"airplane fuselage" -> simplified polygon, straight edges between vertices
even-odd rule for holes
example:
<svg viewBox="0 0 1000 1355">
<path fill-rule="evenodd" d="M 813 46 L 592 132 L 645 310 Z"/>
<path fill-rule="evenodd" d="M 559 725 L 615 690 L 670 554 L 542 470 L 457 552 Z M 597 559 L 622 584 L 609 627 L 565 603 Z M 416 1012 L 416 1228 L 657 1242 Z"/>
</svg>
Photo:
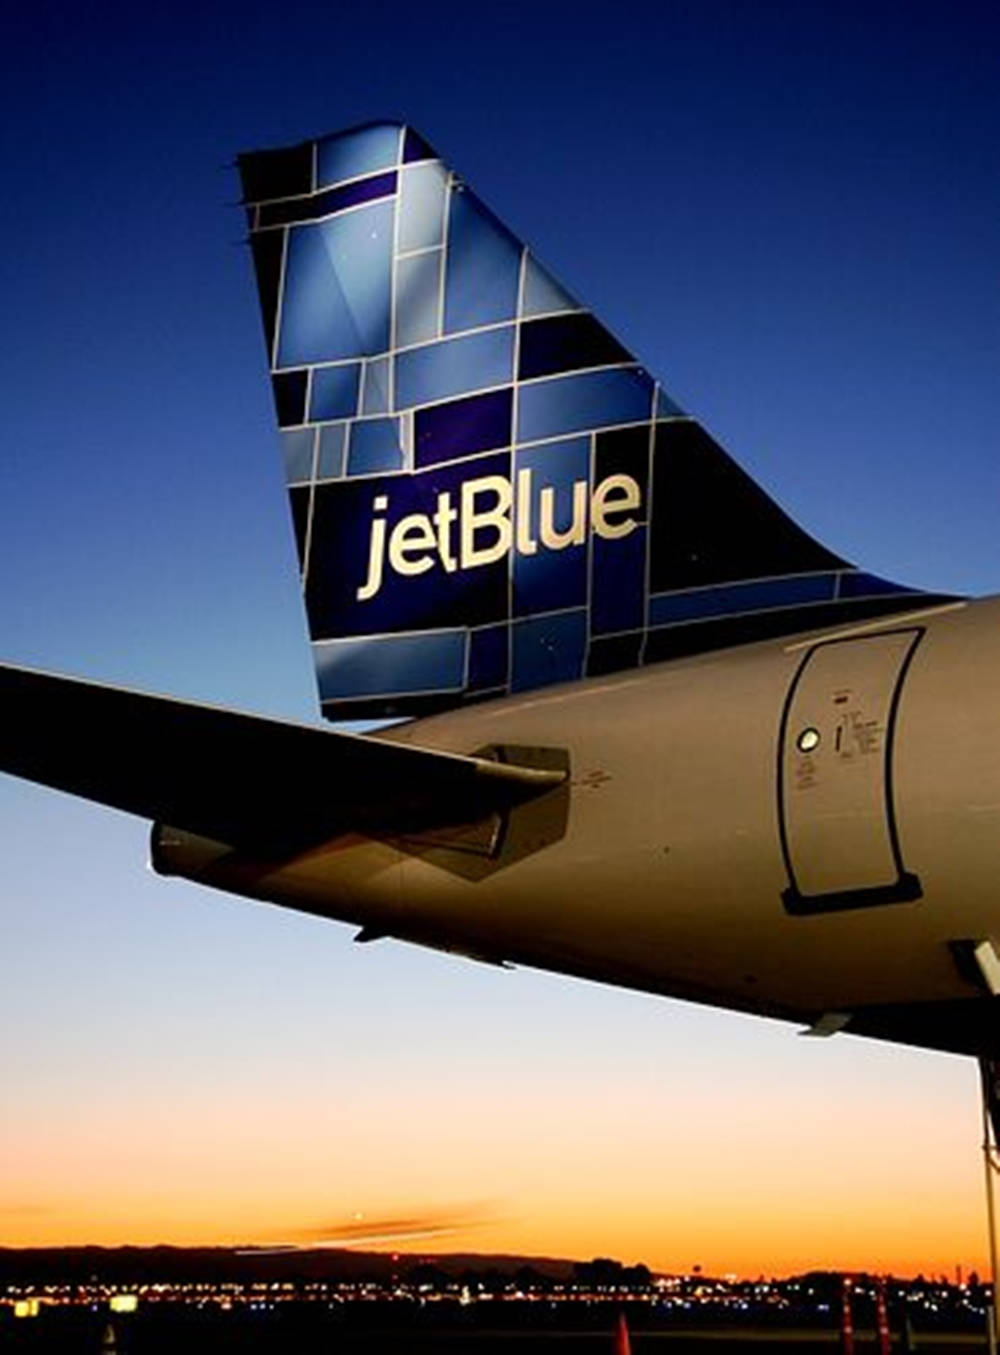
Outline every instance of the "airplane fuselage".
<svg viewBox="0 0 1000 1355">
<path fill-rule="evenodd" d="M 952 1003 L 984 997 L 975 975 L 957 959 L 962 947 L 1000 934 L 1000 721 L 988 675 L 1000 670 L 1000 599 L 990 598 L 691 658 L 455 710 L 385 731 L 384 738 L 463 754 L 484 749 L 561 750 L 569 757 L 569 783 L 499 821 L 395 840 L 344 836 L 289 860 L 258 860 L 167 829 L 157 832 L 156 867 L 242 894 L 358 924 L 369 934 L 398 936 L 495 961 L 514 961 L 734 1008 L 811 1022 L 826 1012 L 850 1013 L 900 1004 Z"/>
</svg>

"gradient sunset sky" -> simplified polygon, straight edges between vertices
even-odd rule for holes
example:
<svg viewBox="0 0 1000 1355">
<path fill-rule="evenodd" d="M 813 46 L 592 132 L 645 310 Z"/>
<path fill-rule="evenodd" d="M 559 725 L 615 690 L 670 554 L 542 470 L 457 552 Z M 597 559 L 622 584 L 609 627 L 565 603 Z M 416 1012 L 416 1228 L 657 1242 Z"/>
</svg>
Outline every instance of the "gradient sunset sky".
<svg viewBox="0 0 1000 1355">
<path fill-rule="evenodd" d="M 4 659 L 304 720 L 318 719 L 234 156 L 383 116 L 409 120 L 794 517 L 828 545 L 868 569 L 924 587 L 979 595 L 1000 588 L 1000 19 L 995 5 L 662 3 L 625 6 L 433 4 L 271 5 L 74 6 L 42 3 L 8 17 L 0 70 L 0 284 L 6 333 L 0 356 L 0 653 Z M 0 777 L 0 1244 L 269 1242 L 365 1217 L 455 1216 L 460 1228 L 420 1246 L 643 1260 L 656 1268 L 759 1274 L 821 1266 L 935 1272 L 986 1265 L 976 1078 L 971 1062 L 844 1037 L 808 1042 L 781 1025 L 521 970 L 509 974 L 391 942 L 354 947 L 350 929 L 150 875 L 144 822 Z"/>
</svg>

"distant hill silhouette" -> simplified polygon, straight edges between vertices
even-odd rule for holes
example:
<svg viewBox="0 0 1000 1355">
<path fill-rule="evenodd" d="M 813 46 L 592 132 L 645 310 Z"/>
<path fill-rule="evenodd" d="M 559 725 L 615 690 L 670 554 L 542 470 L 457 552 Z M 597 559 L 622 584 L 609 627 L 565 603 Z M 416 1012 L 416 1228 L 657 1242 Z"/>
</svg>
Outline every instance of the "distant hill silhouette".
<svg viewBox="0 0 1000 1355">
<path fill-rule="evenodd" d="M 116 1283 L 166 1282 L 341 1281 L 387 1281 L 394 1275 L 402 1276 L 423 1264 L 456 1279 L 470 1272 L 500 1274 L 512 1278 L 526 1268 L 554 1282 L 571 1279 L 578 1263 L 566 1259 L 500 1255 L 365 1252 L 345 1249 L 314 1249 L 283 1253 L 244 1253 L 232 1248 L 193 1248 L 162 1245 L 150 1247 L 125 1246 L 117 1247 L 0 1248 L 0 1283 L 30 1282 L 81 1283 L 95 1280 Z"/>
</svg>

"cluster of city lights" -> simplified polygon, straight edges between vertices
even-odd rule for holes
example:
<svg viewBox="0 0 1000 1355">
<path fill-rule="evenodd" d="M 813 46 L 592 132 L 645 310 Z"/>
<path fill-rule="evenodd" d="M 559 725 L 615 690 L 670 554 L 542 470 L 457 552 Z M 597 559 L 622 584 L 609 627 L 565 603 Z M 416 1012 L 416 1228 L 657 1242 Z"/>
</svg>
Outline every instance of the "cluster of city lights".
<svg viewBox="0 0 1000 1355">
<path fill-rule="evenodd" d="M 413 1275 L 394 1276 L 388 1280 L 213 1281 L 116 1284 L 106 1282 L 10 1283 L 0 1289 L 0 1306 L 17 1318 L 39 1317 L 46 1308 L 72 1307 L 123 1315 L 168 1304 L 220 1311 L 272 1311 L 288 1304 L 320 1304 L 332 1308 L 355 1304 L 466 1305 L 485 1303 L 603 1304 L 610 1301 L 656 1308 L 664 1313 L 713 1312 L 722 1316 L 796 1313 L 824 1317 L 835 1311 L 838 1277 L 827 1275 L 748 1281 L 731 1276 L 710 1279 L 699 1274 L 649 1277 L 648 1282 L 596 1282 L 591 1278 L 560 1281 L 537 1274 L 451 1278 L 441 1274 L 429 1277 L 418 1267 Z M 923 1279 L 886 1281 L 890 1298 L 912 1315 L 971 1317 L 983 1313 L 989 1293 L 973 1275 L 970 1283 Z M 866 1275 L 853 1278 L 852 1292 L 856 1299 L 874 1301 L 878 1281 Z"/>
</svg>

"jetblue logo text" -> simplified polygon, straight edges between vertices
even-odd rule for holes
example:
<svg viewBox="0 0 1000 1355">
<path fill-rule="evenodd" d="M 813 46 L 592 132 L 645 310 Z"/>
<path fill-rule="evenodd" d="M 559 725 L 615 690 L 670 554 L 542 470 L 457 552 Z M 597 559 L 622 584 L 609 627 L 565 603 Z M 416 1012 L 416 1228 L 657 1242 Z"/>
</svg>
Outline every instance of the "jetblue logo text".
<svg viewBox="0 0 1000 1355">
<path fill-rule="evenodd" d="M 410 513 L 389 526 L 389 495 L 374 497 L 365 583 L 355 591 L 358 602 L 373 599 L 382 588 L 387 568 L 402 577 L 422 575 L 438 565 L 449 574 L 495 563 L 513 550 L 522 555 L 534 555 L 539 550 L 558 551 L 586 543 L 588 530 L 607 540 L 627 537 L 639 524 L 636 514 L 642 506 L 638 482 L 626 474 L 609 475 L 589 494 L 587 480 L 573 482 L 568 526 L 557 527 L 556 490 L 551 486 L 542 488 L 538 496 L 537 524 L 533 519 L 533 470 L 523 469 L 517 472 L 515 487 L 505 476 L 490 474 L 461 483 L 457 505 L 450 490 L 437 495 L 434 513 Z"/>
</svg>

